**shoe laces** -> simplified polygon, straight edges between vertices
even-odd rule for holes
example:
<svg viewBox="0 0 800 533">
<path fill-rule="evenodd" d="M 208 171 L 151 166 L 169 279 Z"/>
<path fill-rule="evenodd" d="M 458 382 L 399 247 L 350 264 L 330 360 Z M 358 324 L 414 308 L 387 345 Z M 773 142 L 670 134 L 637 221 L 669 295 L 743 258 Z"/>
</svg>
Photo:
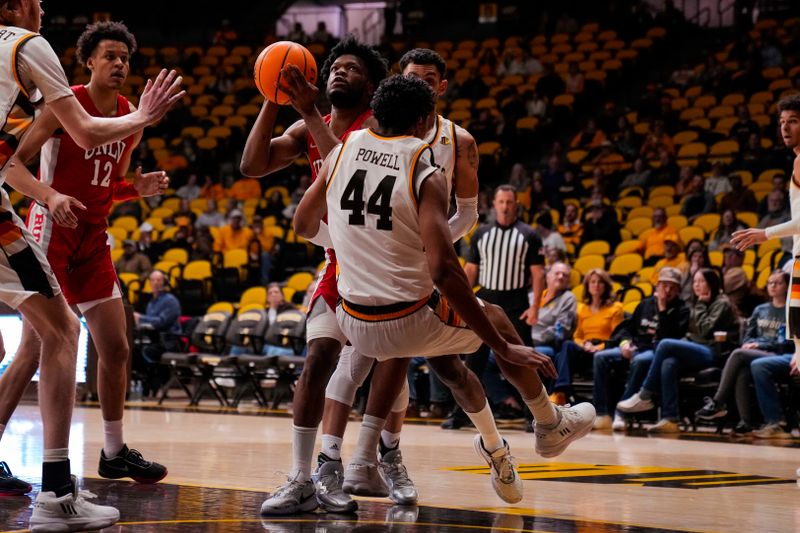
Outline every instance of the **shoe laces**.
<svg viewBox="0 0 800 533">
<path fill-rule="evenodd" d="M 273 495 L 275 497 L 281 497 L 289 495 L 293 495 L 295 493 L 301 493 L 305 482 L 290 478 L 287 483 L 278 488 Z"/>
<path fill-rule="evenodd" d="M 125 457 L 127 461 L 137 464 L 137 465 L 145 468 L 150 467 L 152 463 L 144 459 L 142 454 L 138 450 L 134 449 L 129 449 Z"/>
<path fill-rule="evenodd" d="M 408 487 L 413 486 L 413 482 L 411 481 L 405 466 L 401 461 L 399 456 L 396 456 L 392 461 L 386 462 L 382 462 L 381 465 L 388 478 L 390 479 L 395 487 Z"/>
<path fill-rule="evenodd" d="M 337 470 L 320 476 L 319 477 L 316 489 L 322 493 L 331 493 L 340 491 L 342 489 L 343 481 L 343 474 Z"/>
<path fill-rule="evenodd" d="M 10 478 L 14 477 L 8 465 L 5 461 L 0 461 L 0 477 L 5 477 Z"/>
<path fill-rule="evenodd" d="M 491 456 L 492 463 L 498 474 L 499 479 L 506 484 L 512 483 L 515 479 L 516 464 L 515 459 L 510 453 L 506 446 L 504 454 L 498 457 Z"/>
</svg>

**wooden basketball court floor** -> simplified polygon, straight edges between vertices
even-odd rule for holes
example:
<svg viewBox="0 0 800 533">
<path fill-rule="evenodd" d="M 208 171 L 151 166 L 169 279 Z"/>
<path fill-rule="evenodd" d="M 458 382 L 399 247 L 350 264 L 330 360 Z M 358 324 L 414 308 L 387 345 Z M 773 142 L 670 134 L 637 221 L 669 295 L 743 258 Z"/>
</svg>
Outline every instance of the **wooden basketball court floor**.
<svg viewBox="0 0 800 533">
<path fill-rule="evenodd" d="M 661 531 L 726 532 L 734 531 L 781 532 L 800 531 L 800 490 L 794 474 L 800 463 L 800 439 L 769 443 L 735 442 L 726 437 L 710 441 L 689 436 L 659 438 L 593 432 L 552 461 L 540 458 L 533 452 L 533 435 L 519 430 L 504 430 L 524 479 L 525 498 L 517 505 L 507 505 L 493 494 L 486 466 L 472 449 L 472 430 L 444 431 L 433 425 L 407 425 L 401 442 L 405 461 L 420 493 L 419 507 L 393 506 L 389 500 L 359 499 L 359 513 L 352 515 L 307 514 L 293 517 L 260 518 L 260 502 L 285 479 L 291 456 L 291 418 L 255 412 L 234 414 L 211 409 L 149 408 L 140 405 L 126 411 L 125 426 L 128 443 L 169 467 L 169 476 L 157 486 L 98 479 L 96 471 L 102 440 L 101 414 L 95 406 L 76 408 L 71 433 L 72 471 L 84 479 L 84 487 L 121 510 L 122 520 L 108 532 L 345 532 L 353 531 L 442 532 L 632 532 Z M 41 428 L 37 406 L 22 405 L 10 423 L 0 444 L 0 459 L 8 462 L 15 474 L 37 485 L 40 476 Z M 25 531 L 33 501 L 27 497 L 0 497 L 0 532 Z M 344 451 L 345 460 L 352 454 L 359 425 L 353 421 L 348 427 Z"/>
</svg>

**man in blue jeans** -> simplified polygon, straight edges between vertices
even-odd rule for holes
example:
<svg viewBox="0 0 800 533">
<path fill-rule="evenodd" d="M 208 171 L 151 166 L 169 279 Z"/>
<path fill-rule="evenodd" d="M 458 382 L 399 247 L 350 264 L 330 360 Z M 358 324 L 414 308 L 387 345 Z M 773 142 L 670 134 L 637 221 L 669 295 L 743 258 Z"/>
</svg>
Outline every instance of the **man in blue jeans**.
<svg viewBox="0 0 800 533">
<path fill-rule="evenodd" d="M 608 380 L 612 369 L 623 369 L 630 364 L 630 371 L 625 390 L 621 399 L 627 399 L 639 390 L 653 359 L 655 346 L 660 339 L 671 338 L 680 339 L 687 333 L 689 318 L 689 309 L 684 301 L 680 299 L 681 282 L 682 276 L 679 269 L 671 267 L 663 267 L 659 272 L 656 288 L 654 295 L 641 301 L 635 310 L 632 317 L 621 325 L 617 335 L 621 340 L 619 347 L 599 351 L 594 356 L 594 402 L 597 412 L 594 429 L 612 429 L 619 432 L 625 428 L 625 421 L 620 413 L 615 414 L 613 422 L 609 413 Z"/>
<path fill-rule="evenodd" d="M 787 433 L 781 423 L 785 421 L 784 412 L 780 400 L 777 383 L 788 381 L 791 375 L 799 375 L 797 367 L 793 360 L 793 353 L 761 358 L 751 362 L 751 370 L 759 406 L 766 424 L 762 428 L 753 432 L 754 436 L 758 438 L 791 438 L 791 434 Z"/>
</svg>

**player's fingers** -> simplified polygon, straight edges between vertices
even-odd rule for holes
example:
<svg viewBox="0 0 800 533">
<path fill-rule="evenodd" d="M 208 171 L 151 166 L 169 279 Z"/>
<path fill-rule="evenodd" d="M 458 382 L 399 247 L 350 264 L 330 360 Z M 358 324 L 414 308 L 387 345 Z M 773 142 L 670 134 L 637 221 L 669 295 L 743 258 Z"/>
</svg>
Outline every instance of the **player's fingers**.
<svg viewBox="0 0 800 533">
<path fill-rule="evenodd" d="M 181 84 L 183 80 L 182 76 L 177 76 L 174 80 L 170 86 L 168 91 L 167 92 L 168 94 L 172 94 L 179 90 Z"/>
<path fill-rule="evenodd" d="M 182 90 L 169 98 L 168 102 L 169 106 L 175 105 L 174 104 L 174 103 L 181 99 L 186 95 L 186 91 Z"/>
<path fill-rule="evenodd" d="M 83 203 L 76 199 L 71 197 L 70 200 L 70 205 L 74 207 L 76 207 L 82 210 L 86 210 L 86 206 Z"/>
<path fill-rule="evenodd" d="M 162 86 L 167 75 L 167 71 L 166 69 L 162 69 L 159 73 L 155 79 L 153 83 L 153 88 L 156 89 L 160 89 Z"/>
</svg>

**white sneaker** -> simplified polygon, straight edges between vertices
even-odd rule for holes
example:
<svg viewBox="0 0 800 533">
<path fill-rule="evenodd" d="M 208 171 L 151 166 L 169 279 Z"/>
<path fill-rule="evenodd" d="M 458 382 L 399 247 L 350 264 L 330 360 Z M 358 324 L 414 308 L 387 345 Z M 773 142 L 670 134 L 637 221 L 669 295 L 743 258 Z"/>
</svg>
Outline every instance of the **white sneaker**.
<svg viewBox="0 0 800 533">
<path fill-rule="evenodd" d="M 567 406 L 555 406 L 560 416 L 559 422 L 552 427 L 544 427 L 534 422 L 534 429 L 536 437 L 535 450 L 541 457 L 550 458 L 560 455 L 568 446 L 571 442 L 584 436 L 590 432 L 593 426 L 596 414 L 594 406 L 588 402 L 584 402 L 573 407 Z"/>
<path fill-rule="evenodd" d="M 72 476 L 73 492 L 57 499 L 54 492 L 40 492 L 37 496 L 30 521 L 30 530 L 34 533 L 63 533 L 76 531 L 97 530 L 112 526 L 121 518 L 119 512 L 115 507 L 97 505 L 86 501 L 96 497 L 93 493 L 77 489 L 77 479 Z"/>
<path fill-rule="evenodd" d="M 624 413 L 635 413 L 648 411 L 655 408 L 655 403 L 650 399 L 645 400 L 641 398 L 638 392 L 628 399 L 618 402 L 616 409 Z"/>
<path fill-rule="evenodd" d="M 315 485 L 311 480 L 300 480 L 299 475 L 294 478 L 289 478 L 286 483 L 280 487 L 267 498 L 262 504 L 260 512 L 262 516 L 279 515 L 288 515 L 314 511 L 318 506 Z"/>
<path fill-rule="evenodd" d="M 627 423 L 625 419 L 619 415 L 614 415 L 613 422 L 611 427 L 612 431 L 626 431 Z"/>
<path fill-rule="evenodd" d="M 523 494 L 523 489 L 522 482 L 518 475 L 508 443 L 504 440 L 504 446 L 490 453 L 484 448 L 480 433 L 473 440 L 475 451 L 490 465 L 492 486 L 498 496 L 507 503 L 516 503 L 522 500 Z"/>
<path fill-rule="evenodd" d="M 596 416 L 593 426 L 593 430 L 606 430 L 611 429 L 612 425 L 612 418 L 608 415 Z"/>
<path fill-rule="evenodd" d="M 388 497 L 390 493 L 388 484 L 384 478 L 380 467 L 376 464 L 363 464 L 350 462 L 346 469 L 342 489 L 345 493 L 362 496 L 381 497 Z"/>
<path fill-rule="evenodd" d="M 653 434 L 664 434 L 679 433 L 680 431 L 679 425 L 675 422 L 667 419 L 661 419 L 654 425 L 648 428 L 647 432 Z"/>
<path fill-rule="evenodd" d="M 786 432 L 781 425 L 776 423 L 777 424 L 767 424 L 758 430 L 754 430 L 752 434 L 757 438 L 764 439 L 791 439 L 791 434 Z"/>
<path fill-rule="evenodd" d="M 797 477 L 800 478 L 800 468 L 798 468 L 796 472 Z"/>
</svg>

